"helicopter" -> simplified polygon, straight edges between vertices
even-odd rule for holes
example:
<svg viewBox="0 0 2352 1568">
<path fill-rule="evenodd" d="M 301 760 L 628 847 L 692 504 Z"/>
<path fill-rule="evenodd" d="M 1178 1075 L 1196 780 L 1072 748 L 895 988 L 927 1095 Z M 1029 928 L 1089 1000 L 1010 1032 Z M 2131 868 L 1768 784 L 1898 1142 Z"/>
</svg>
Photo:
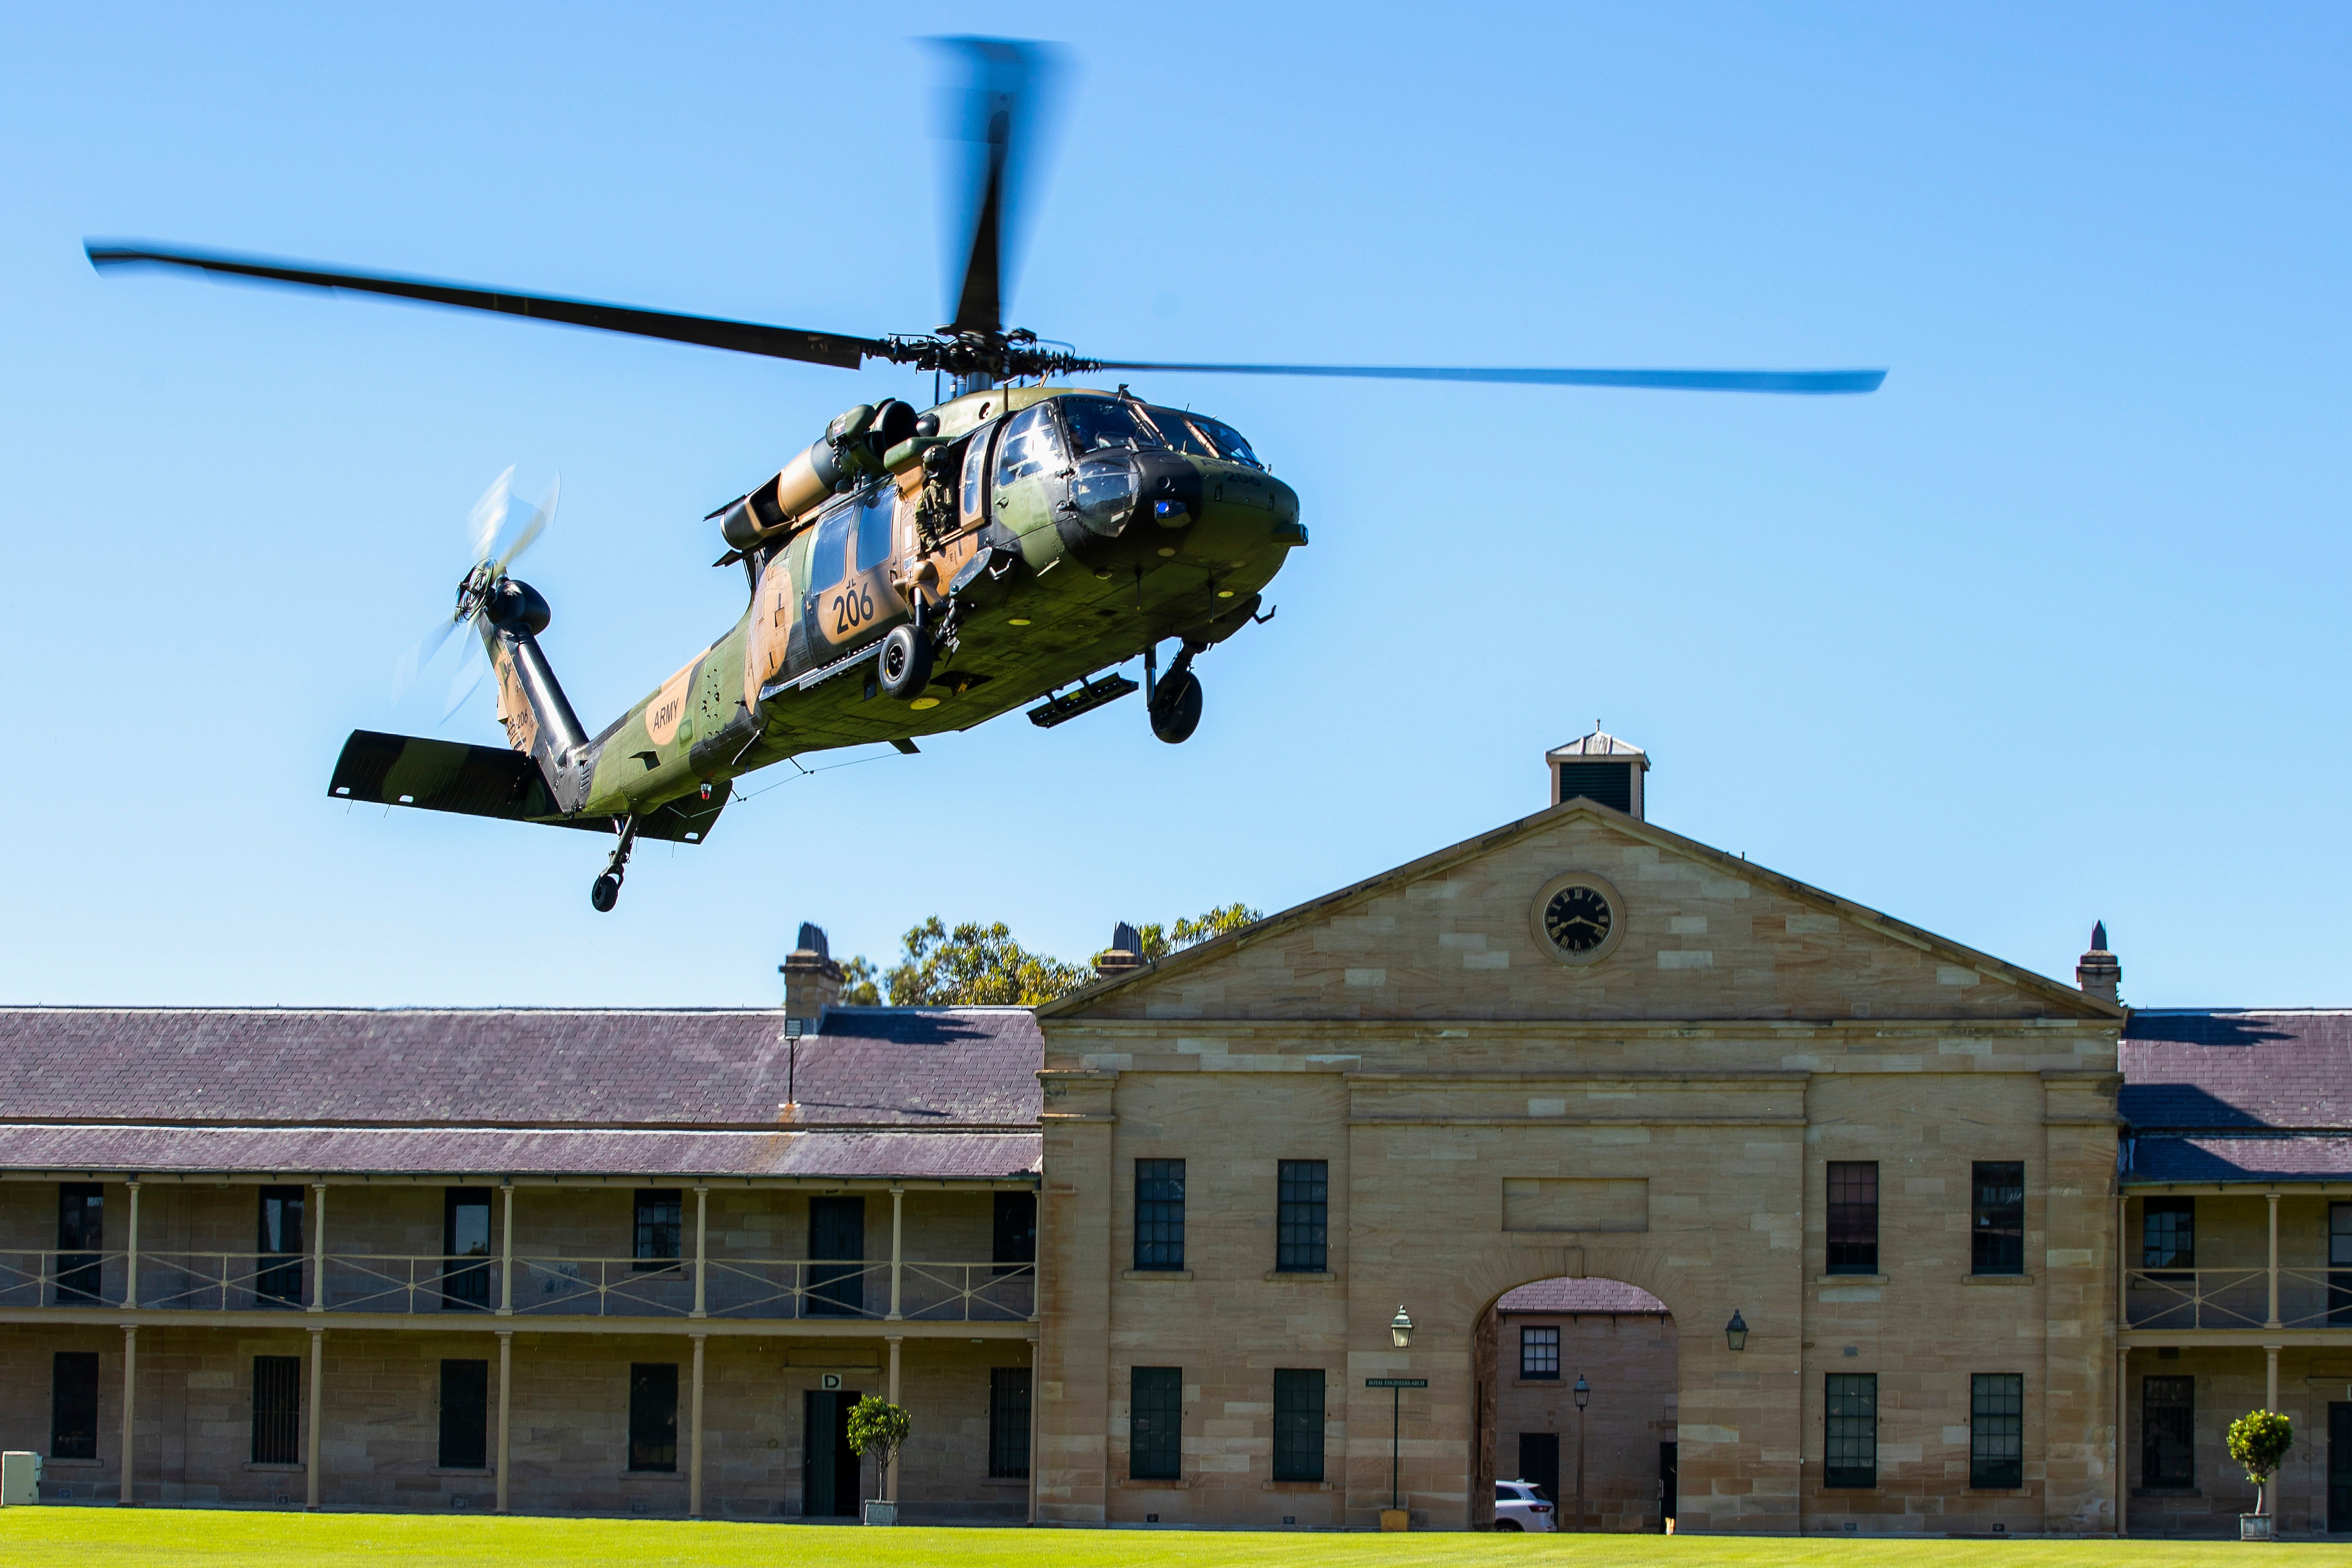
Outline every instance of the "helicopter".
<svg viewBox="0 0 2352 1568">
<path fill-rule="evenodd" d="M 508 570 L 552 515 L 554 497 L 516 517 L 503 476 L 475 510 L 475 555 L 426 650 L 468 628 L 487 653 L 508 748 L 356 729 L 331 772 L 330 797 L 597 831 L 613 840 L 590 902 L 609 913 L 639 840 L 704 842 L 741 776 L 804 753 L 884 742 L 910 754 L 921 736 L 969 728 L 1016 708 L 1050 728 L 1141 690 L 1151 733 L 1172 745 L 1194 734 L 1204 703 L 1194 659 L 1271 615 L 1263 595 L 1291 551 L 1309 543 L 1297 496 L 1226 423 L 1072 380 L 1108 372 L 1294 376 L 1801 394 L 1867 394 L 1885 371 L 1548 369 L 1161 362 L 1096 358 L 1004 323 L 1010 247 L 1055 52 L 1030 42 L 939 39 L 961 76 L 949 98 L 953 138 L 966 144 L 961 260 L 950 320 L 929 333 L 859 337 L 143 242 L 85 242 L 94 268 L 167 267 L 248 281 L 373 295 L 856 371 L 874 360 L 948 378 L 947 396 L 923 411 L 895 398 L 851 406 L 773 476 L 710 513 L 725 549 L 714 565 L 742 568 L 749 602 L 739 621 L 593 737 L 577 718 L 539 642 L 552 622 L 548 601 Z M 1119 670 L 1141 654 L 1142 686 Z M 1158 650 L 1178 645 L 1164 673 Z"/>
</svg>

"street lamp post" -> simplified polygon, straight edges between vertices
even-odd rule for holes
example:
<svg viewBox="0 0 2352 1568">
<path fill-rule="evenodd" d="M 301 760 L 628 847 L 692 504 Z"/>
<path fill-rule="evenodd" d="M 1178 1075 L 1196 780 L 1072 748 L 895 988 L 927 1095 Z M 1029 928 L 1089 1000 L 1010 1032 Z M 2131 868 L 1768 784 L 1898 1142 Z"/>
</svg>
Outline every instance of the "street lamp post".
<svg viewBox="0 0 2352 1568">
<path fill-rule="evenodd" d="M 1408 1529 L 1409 1516 L 1402 1508 L 1400 1473 L 1402 1389 L 1428 1387 L 1427 1378 L 1389 1377 L 1367 1377 L 1367 1388 L 1389 1388 L 1392 1393 L 1391 1507 L 1381 1513 L 1382 1531 Z M 1409 1347 L 1414 1325 L 1402 1304 L 1390 1326 L 1393 1344 L 1401 1351 Z"/>
<path fill-rule="evenodd" d="M 1400 1477 L 1401 1431 L 1401 1401 L 1402 1383 L 1391 1388 L 1392 1397 L 1391 1511 L 1402 1510 Z M 1392 1342 L 1400 1350 L 1409 1348 L 1414 1326 L 1402 1303 L 1391 1323 Z"/>
<path fill-rule="evenodd" d="M 1577 1501 L 1576 1530 L 1581 1532 L 1586 1527 L 1586 1437 L 1585 1415 L 1591 1389 L 1581 1373 L 1572 1389 L 1579 1417 L 1579 1436 L 1576 1484 Z"/>
</svg>

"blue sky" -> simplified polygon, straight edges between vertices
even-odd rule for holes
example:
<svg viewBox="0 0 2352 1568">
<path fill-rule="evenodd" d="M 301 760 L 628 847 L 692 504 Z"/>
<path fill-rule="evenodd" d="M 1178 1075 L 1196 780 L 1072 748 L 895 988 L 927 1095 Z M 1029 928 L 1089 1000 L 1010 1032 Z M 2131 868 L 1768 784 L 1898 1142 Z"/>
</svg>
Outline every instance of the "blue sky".
<svg viewBox="0 0 2352 1568">
<path fill-rule="evenodd" d="M 1651 749 L 1654 821 L 2042 972 L 2068 977 L 2095 917 L 2107 921 L 2135 1003 L 2352 1004 L 2345 626 L 2352 16 L 2339 7 L 1349 7 L 903 6 L 848 7 L 15 8 L 0 71 L 0 537 L 12 757 L 0 997 L 16 1001 L 767 1004 L 799 921 L 879 957 L 922 915 L 1003 918 L 1034 945 L 1082 956 L 1120 919 L 1163 919 L 1234 898 L 1282 908 L 1542 805 L 1541 750 L 1601 722 Z M 560 471 L 564 509 L 527 572 L 556 607 L 547 650 L 592 728 L 646 691 L 740 612 L 705 512 L 769 474 L 849 403 L 929 391 L 928 376 L 832 371 L 476 317 L 88 269 L 84 235 L 157 237 L 858 333 L 928 329 L 943 313 L 925 36 L 959 31 L 1060 39 L 1077 65 L 1012 316 L 1106 357 L 1717 367 L 1886 365 L 1877 396 L 1824 400 L 1169 378 L 1139 389 L 1230 420 L 1300 493 L 1313 537 L 1272 590 L 1280 615 L 1202 659 L 1208 716 L 1181 748 L 1153 741 L 1132 701 L 1047 733 L 1015 718 L 828 773 L 758 776 L 705 847 L 643 851 L 615 915 L 587 905 L 602 849 L 586 835 L 331 804 L 325 778 L 350 728 L 432 729 L 438 701 L 391 702 L 390 672 L 463 570 L 466 507 L 509 463 L 528 494 Z M 438 732 L 495 741 L 487 696 Z"/>
</svg>

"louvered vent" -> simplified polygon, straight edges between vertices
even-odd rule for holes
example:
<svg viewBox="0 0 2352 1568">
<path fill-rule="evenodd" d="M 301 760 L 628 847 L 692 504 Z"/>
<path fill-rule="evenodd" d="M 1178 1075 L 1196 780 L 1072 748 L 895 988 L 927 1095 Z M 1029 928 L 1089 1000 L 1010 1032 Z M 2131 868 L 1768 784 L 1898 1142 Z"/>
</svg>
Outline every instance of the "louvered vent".
<svg viewBox="0 0 2352 1568">
<path fill-rule="evenodd" d="M 1581 796 L 1620 811 L 1633 815 L 1634 800 L 1633 762 L 1567 762 L 1558 765 L 1559 781 L 1558 799 L 1563 802 Z"/>
</svg>

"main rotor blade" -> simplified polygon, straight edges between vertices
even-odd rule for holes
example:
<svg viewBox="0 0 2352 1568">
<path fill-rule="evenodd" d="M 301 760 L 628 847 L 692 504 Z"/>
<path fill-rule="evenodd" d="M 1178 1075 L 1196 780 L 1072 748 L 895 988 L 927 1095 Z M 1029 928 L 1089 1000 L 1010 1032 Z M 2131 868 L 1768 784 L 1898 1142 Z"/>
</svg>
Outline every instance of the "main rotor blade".
<svg viewBox="0 0 2352 1568">
<path fill-rule="evenodd" d="M 856 370 L 863 358 L 886 355 L 888 346 L 879 340 L 720 319 L 656 311 L 562 297 L 525 294 L 442 281 L 346 271 L 222 253 L 165 248 L 142 243 L 102 243 L 86 242 L 86 252 L 94 267 L 152 266 L 184 267 L 211 274 L 295 286 L 370 293 L 451 308 L 488 311 L 629 335 L 652 338 L 769 357 Z"/>
<path fill-rule="evenodd" d="M 1024 41 L 968 37 L 933 39 L 953 60 L 960 80 L 944 94 L 945 136 L 971 144 L 975 156 L 961 202 L 950 216 L 965 225 L 966 244 L 948 331 L 993 334 L 1002 330 L 1013 242 L 1020 236 L 1025 169 L 1036 152 L 1056 54 L 1047 47 Z"/>
<path fill-rule="evenodd" d="M 1885 370 L 1808 371 L 1751 371 L 1479 368 L 1218 364 L 1088 361 L 1096 370 L 1370 379 L 1803 394 L 1851 394 L 1875 392 L 1886 376 Z"/>
</svg>

